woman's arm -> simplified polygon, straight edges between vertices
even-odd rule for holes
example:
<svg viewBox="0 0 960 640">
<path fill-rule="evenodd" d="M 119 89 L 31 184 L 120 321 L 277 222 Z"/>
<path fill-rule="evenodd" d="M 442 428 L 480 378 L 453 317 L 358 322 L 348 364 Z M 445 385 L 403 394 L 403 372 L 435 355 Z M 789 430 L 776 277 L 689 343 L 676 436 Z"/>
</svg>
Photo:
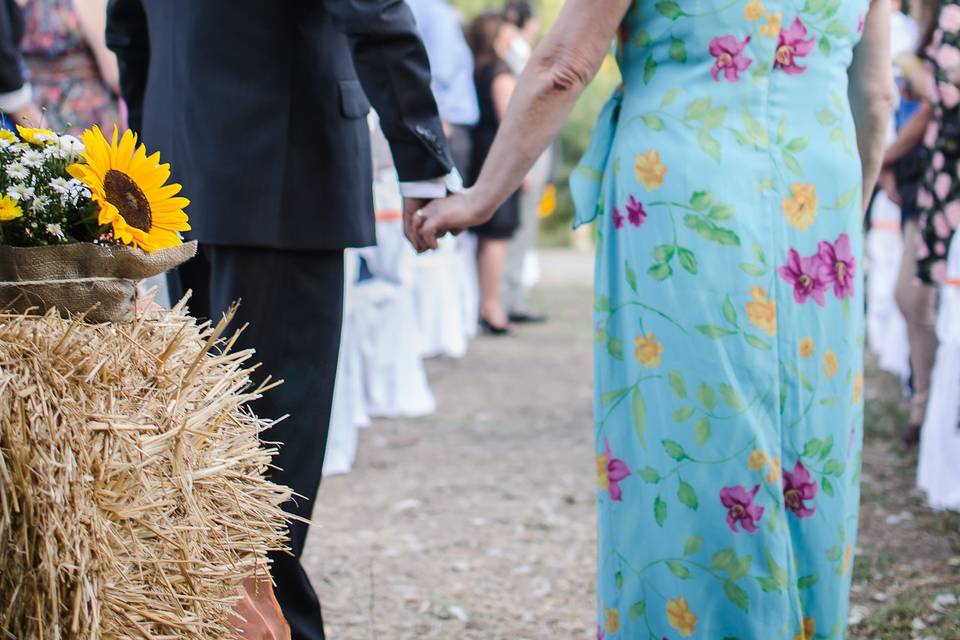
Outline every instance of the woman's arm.
<svg viewBox="0 0 960 640">
<path fill-rule="evenodd" d="M 596 74 L 625 15 L 632 0 L 567 0 L 555 24 L 536 50 L 517 82 L 509 107 L 476 184 L 465 192 L 441 201 L 436 201 L 424 209 L 417 237 L 409 238 L 419 250 L 436 247 L 436 233 L 467 228 L 489 219 L 495 209 L 519 187 L 532 166 L 559 131 L 585 87 Z"/>
<path fill-rule="evenodd" d="M 107 48 L 105 37 L 106 30 L 107 0 L 73 0 L 75 10 L 79 18 L 80 26 L 85 40 L 95 57 L 101 78 L 114 94 L 119 94 L 119 74 L 116 56 Z"/>
<path fill-rule="evenodd" d="M 890 36 L 890 0 L 872 0 L 866 19 L 862 40 L 854 51 L 854 58 L 850 71 L 849 98 L 856 126 L 857 139 L 863 172 L 864 207 L 869 202 L 877 181 L 882 163 L 885 138 L 895 100 L 895 91 L 891 71 Z"/>
<path fill-rule="evenodd" d="M 922 142 L 928 126 L 932 117 L 932 106 L 928 101 L 923 100 L 917 110 L 903 126 L 898 133 L 893 143 L 886 149 L 883 159 L 883 168 L 887 168 L 918 147 Z"/>
</svg>

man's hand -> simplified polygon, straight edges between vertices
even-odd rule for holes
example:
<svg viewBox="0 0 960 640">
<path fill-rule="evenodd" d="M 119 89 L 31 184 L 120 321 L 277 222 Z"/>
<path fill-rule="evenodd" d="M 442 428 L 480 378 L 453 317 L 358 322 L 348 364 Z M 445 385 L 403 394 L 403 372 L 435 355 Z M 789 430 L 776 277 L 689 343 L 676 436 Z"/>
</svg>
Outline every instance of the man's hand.
<svg viewBox="0 0 960 640">
<path fill-rule="evenodd" d="M 423 252 L 430 248 L 428 244 L 424 243 L 419 232 L 424 220 L 422 216 L 421 210 L 429 204 L 429 200 L 417 198 L 403 198 L 403 211 L 404 233 L 408 240 L 418 252 Z"/>
</svg>

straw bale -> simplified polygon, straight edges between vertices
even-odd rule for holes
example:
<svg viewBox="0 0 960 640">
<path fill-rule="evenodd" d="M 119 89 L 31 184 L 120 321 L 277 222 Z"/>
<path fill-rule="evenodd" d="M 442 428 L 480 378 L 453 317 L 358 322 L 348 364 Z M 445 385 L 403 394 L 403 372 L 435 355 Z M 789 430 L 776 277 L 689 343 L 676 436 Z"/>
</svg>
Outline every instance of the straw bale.
<svg viewBox="0 0 960 640">
<path fill-rule="evenodd" d="M 136 322 L 93 325 L 60 318 L 55 309 L 43 316 L 0 315 L 0 638 L 21 640 L 134 638 L 154 640 L 235 638 L 229 616 L 244 580 L 264 576 L 266 552 L 284 547 L 285 523 L 281 506 L 290 492 L 263 479 L 273 452 L 259 437 L 269 423 L 254 416 L 244 404 L 267 389 L 250 387 L 249 352 L 230 352 L 233 341 L 221 339 L 226 323 L 197 325 L 183 310 L 183 302 L 173 310 L 142 311 Z"/>
</svg>

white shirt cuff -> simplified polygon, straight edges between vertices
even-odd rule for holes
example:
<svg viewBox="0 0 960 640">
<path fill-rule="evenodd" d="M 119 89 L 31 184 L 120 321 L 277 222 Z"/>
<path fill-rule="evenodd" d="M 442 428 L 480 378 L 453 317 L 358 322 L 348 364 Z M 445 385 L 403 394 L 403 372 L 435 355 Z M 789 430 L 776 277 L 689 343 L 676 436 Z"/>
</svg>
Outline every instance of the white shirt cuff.
<svg viewBox="0 0 960 640">
<path fill-rule="evenodd" d="M 11 114 L 20 110 L 27 106 L 33 99 L 32 87 L 29 83 L 25 83 L 21 88 L 11 92 L 4 93 L 0 93 L 0 111 Z"/>
<path fill-rule="evenodd" d="M 445 176 L 430 180 L 411 182 L 400 182 L 400 194 L 405 198 L 430 199 L 437 199 L 446 197 L 450 193 L 456 193 L 463 190 L 463 180 L 456 168 Z"/>
</svg>

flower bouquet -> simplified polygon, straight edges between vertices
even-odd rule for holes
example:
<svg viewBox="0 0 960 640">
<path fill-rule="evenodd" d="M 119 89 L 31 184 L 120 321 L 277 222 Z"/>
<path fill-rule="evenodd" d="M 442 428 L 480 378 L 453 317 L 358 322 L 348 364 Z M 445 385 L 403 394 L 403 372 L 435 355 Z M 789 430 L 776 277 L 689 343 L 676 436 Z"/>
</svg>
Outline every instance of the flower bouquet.
<svg viewBox="0 0 960 640">
<path fill-rule="evenodd" d="M 38 129 L 19 129 L 19 136 L 0 132 L 0 637 L 28 640 L 69 639 L 213 640 L 290 637 L 271 592 L 266 552 L 285 547 L 285 516 L 281 508 L 291 492 L 265 479 L 273 450 L 264 447 L 259 436 L 271 423 L 252 414 L 248 404 L 269 389 L 251 385 L 250 352 L 231 352 L 236 337 L 225 334 L 233 310 L 217 324 L 195 322 L 181 301 L 171 309 L 135 305 L 136 281 L 176 266 L 194 254 L 196 245 L 182 243 L 179 232 L 189 229 L 179 185 L 168 185 L 169 167 L 145 151 L 131 132 L 108 139 L 95 127 L 78 139 Z"/>
<path fill-rule="evenodd" d="M 159 162 L 159 154 L 148 155 L 133 133 L 115 131 L 109 141 L 97 127 L 85 131 L 80 139 L 43 129 L 17 128 L 20 136 L 0 130 L 0 309 L 17 310 L 57 308 L 63 316 L 82 314 L 91 322 L 133 320 L 137 281 L 164 272 L 194 256 L 196 243 L 183 243 L 179 233 L 190 229 L 184 209 L 190 202 L 179 195 L 181 185 L 169 184 L 170 166 Z"/>
</svg>

